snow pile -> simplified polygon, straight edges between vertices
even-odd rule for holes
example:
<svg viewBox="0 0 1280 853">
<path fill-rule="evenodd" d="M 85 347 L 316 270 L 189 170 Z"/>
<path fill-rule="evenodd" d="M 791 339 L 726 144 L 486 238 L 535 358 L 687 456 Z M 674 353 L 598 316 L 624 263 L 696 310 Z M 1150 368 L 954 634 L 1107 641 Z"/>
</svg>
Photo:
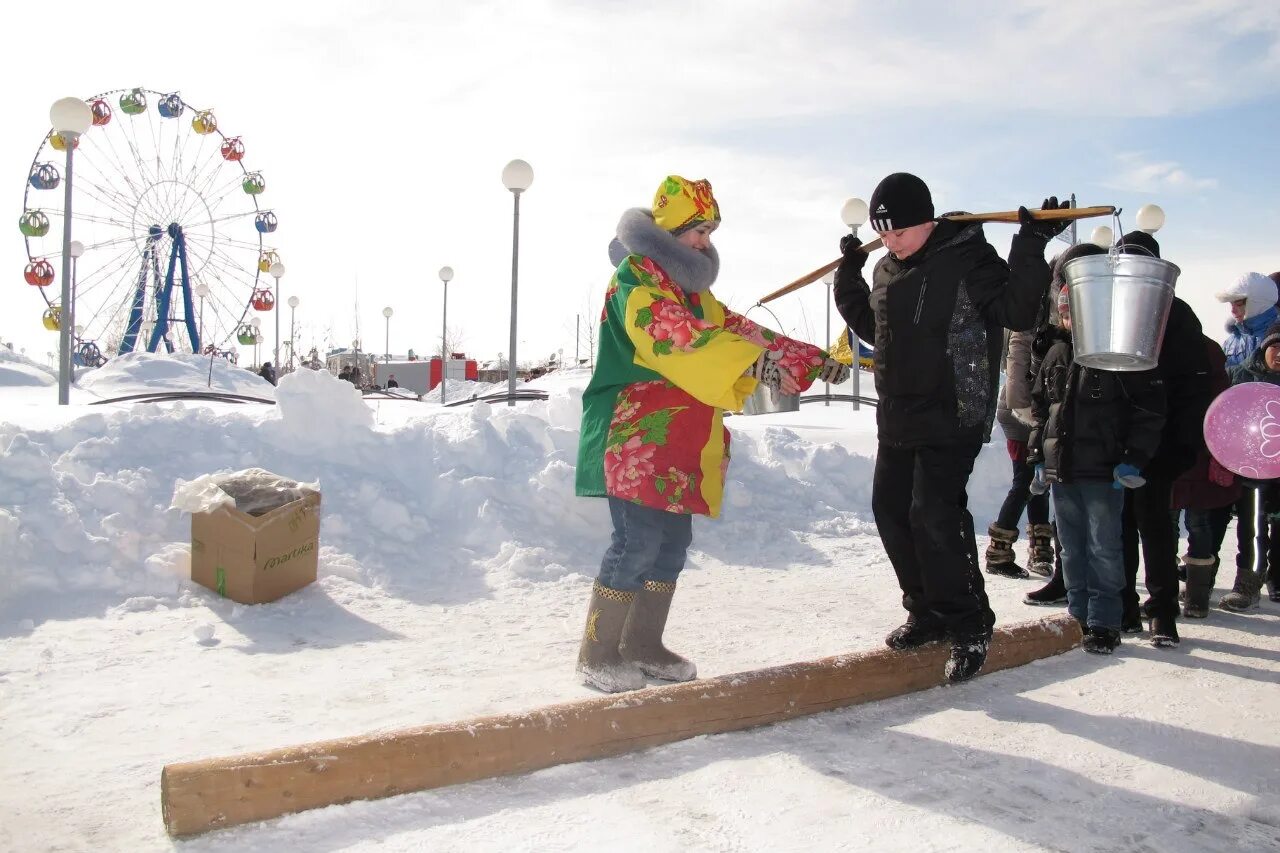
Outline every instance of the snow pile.
<svg viewBox="0 0 1280 853">
<path fill-rule="evenodd" d="M 56 384 L 57 374 L 52 370 L 38 364 L 24 356 L 11 350 L 6 346 L 0 346 L 0 387 L 31 386 L 46 386 Z"/>
<path fill-rule="evenodd" d="M 111 358 L 103 367 L 81 374 L 77 380 L 78 387 L 104 398 L 156 391 L 225 392 L 275 400 L 275 387 L 255 373 L 233 364 L 222 358 L 183 354 L 135 352 Z"/>
<path fill-rule="evenodd" d="M 436 407 L 398 426 L 375 428 L 370 408 L 351 385 L 323 371 L 298 371 L 283 378 L 277 407 L 248 409 L 229 405 L 147 405 L 82 417 L 63 427 L 28 431 L 0 424 L 0 490 L 8 497 L 0 517 L 0 605 L 17 607 L 20 616 L 41 616 L 40 598 L 55 593 L 106 593 L 110 604 L 138 595 L 174 599 L 188 588 L 189 516 L 171 505 L 179 483 L 255 466 L 303 482 L 324 484 L 320 574 L 336 574 L 416 600 L 457 601 L 576 574 L 593 576 L 609 536 L 607 502 L 577 498 L 573 493 L 582 391 L 588 374 L 572 371 L 533 384 L 549 392 L 550 399 L 511 407 L 480 402 L 454 409 Z M 735 442 L 721 519 L 695 519 L 695 548 L 733 565 L 782 569 L 816 560 L 806 535 L 842 536 L 871 531 L 872 458 L 835 443 L 818 443 L 789 428 L 741 417 L 731 419 Z M 980 528 L 1006 489 L 1008 461 L 991 446 L 981 456 L 970 490 Z M 158 365 L 154 356 L 134 360 Z"/>
<path fill-rule="evenodd" d="M 276 390 L 278 409 L 283 418 L 283 428 L 288 437 L 315 451 L 337 449 L 358 437 L 369 436 L 374 423 L 373 411 L 363 401 L 361 392 L 352 383 L 338 378 L 327 371 L 302 369 L 285 375 Z"/>
</svg>

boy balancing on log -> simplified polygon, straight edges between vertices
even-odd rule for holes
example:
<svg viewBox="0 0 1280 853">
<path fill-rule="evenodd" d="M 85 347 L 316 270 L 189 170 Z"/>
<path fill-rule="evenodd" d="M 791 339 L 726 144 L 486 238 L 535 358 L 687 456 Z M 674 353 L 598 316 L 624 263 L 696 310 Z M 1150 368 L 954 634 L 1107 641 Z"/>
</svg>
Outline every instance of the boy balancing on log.
<svg viewBox="0 0 1280 853">
<path fill-rule="evenodd" d="M 834 287 L 837 308 L 857 337 L 873 342 L 879 440 L 873 484 L 873 512 L 883 544 L 899 580 L 908 620 L 885 638 L 888 647 L 901 651 L 948 638 L 952 647 L 944 674 L 955 683 L 978 674 L 985 662 L 994 622 L 979 565 L 972 517 L 967 508 L 967 482 L 980 446 L 989 439 L 995 411 L 1003 328 L 1026 330 L 1034 324 L 1051 276 L 1044 255 L 1047 242 L 1065 229 L 1067 221 L 1036 221 L 1026 208 L 1019 208 L 1020 231 L 1013 239 L 1007 264 L 986 240 L 980 224 L 935 219 L 931 193 L 920 177 L 896 172 L 880 182 L 869 200 L 871 223 L 889 251 L 875 266 L 870 286 L 862 275 L 867 258 L 856 235 L 845 235 Z M 1041 208 L 1068 207 L 1052 197 Z"/>
</svg>

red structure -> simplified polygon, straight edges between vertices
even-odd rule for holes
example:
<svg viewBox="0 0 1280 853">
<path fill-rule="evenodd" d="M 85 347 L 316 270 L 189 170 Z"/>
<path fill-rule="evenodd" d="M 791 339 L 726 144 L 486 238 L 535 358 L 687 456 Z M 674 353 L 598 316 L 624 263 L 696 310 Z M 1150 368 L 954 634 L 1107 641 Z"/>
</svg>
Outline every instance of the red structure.
<svg viewBox="0 0 1280 853">
<path fill-rule="evenodd" d="M 478 363 L 473 359 L 468 359 L 464 353 L 451 353 L 448 365 L 448 378 L 452 380 L 463 380 L 478 381 Z M 430 380 L 429 389 L 437 386 L 441 380 L 441 358 L 437 356 L 430 359 Z"/>
</svg>

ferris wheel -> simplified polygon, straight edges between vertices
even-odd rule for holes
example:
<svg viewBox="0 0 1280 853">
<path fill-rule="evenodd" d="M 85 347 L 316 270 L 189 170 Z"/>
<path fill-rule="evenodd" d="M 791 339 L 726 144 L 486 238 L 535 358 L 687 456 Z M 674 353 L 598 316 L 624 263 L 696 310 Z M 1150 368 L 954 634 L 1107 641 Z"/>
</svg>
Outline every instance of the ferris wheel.
<svg viewBox="0 0 1280 853">
<path fill-rule="evenodd" d="M 179 94 L 136 88 L 109 91 L 88 99 L 93 126 L 77 139 L 74 147 L 71 214 L 73 244 L 72 311 L 60 305 L 60 288 L 50 287 L 62 270 L 65 143 L 62 136 L 50 130 L 36 151 L 24 189 L 23 213 L 18 223 L 29 255 L 23 278 L 44 297 L 44 327 L 57 331 L 70 313 L 77 363 L 96 365 L 112 355 L 141 351 L 221 353 L 235 359 L 234 341 L 249 345 L 261 340 L 254 313 L 275 308 L 267 277 L 280 255 L 265 242 L 279 225 L 275 213 L 259 204 L 267 184 L 262 174 L 245 166 L 245 143 L 222 132 L 212 110 L 192 108 Z"/>
</svg>

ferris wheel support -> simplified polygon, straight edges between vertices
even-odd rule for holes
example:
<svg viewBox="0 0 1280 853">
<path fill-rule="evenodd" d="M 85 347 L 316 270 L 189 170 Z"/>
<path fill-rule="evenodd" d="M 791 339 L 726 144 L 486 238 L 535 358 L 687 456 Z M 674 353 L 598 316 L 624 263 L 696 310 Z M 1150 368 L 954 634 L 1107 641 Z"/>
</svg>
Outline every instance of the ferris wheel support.
<svg viewBox="0 0 1280 853">
<path fill-rule="evenodd" d="M 159 281 L 160 277 L 156 252 L 157 245 L 164 233 L 158 226 L 153 225 L 149 230 L 149 235 L 142 254 L 142 260 L 133 295 L 125 332 L 118 351 L 121 354 L 133 352 L 137 345 L 137 339 L 141 333 L 147 288 L 147 272 L 152 269 L 155 281 Z"/>
<path fill-rule="evenodd" d="M 163 287 L 157 297 L 157 320 L 148 347 L 149 351 L 155 352 L 159 343 L 168 333 L 172 293 L 175 282 L 175 269 L 180 263 L 181 269 L 181 278 L 180 283 L 184 312 L 183 322 L 193 344 L 193 352 L 200 353 L 199 331 L 194 321 L 194 308 L 188 271 L 185 233 L 177 223 L 171 223 L 167 230 L 172 243 L 168 267 Z"/>
</svg>

